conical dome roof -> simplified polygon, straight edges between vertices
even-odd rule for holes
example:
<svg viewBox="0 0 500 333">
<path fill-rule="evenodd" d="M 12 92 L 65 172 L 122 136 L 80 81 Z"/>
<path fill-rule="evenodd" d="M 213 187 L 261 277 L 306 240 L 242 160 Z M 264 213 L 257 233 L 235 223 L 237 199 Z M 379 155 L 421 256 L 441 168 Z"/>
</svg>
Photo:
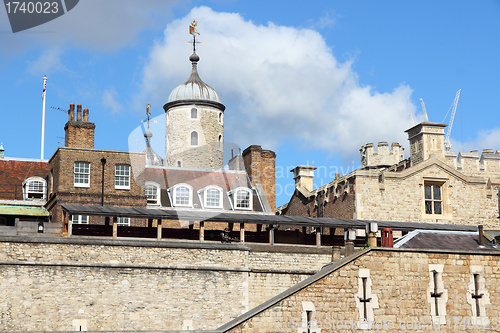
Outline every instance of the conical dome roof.
<svg viewBox="0 0 500 333">
<path fill-rule="evenodd" d="M 144 134 L 144 135 L 146 139 L 146 146 L 144 150 L 143 151 L 146 155 L 146 166 L 162 166 L 163 164 L 163 160 L 160 155 L 157 154 L 152 148 L 150 142 L 152 135 L 152 134 L 148 126 L 148 128 Z"/>
<path fill-rule="evenodd" d="M 173 90 L 169 96 L 167 104 L 172 102 L 189 100 L 208 101 L 212 102 L 221 103 L 220 97 L 216 91 L 210 86 L 202 81 L 198 74 L 197 69 L 197 62 L 199 61 L 199 57 L 195 52 L 190 56 L 190 60 L 192 63 L 192 71 L 190 76 L 186 82 L 180 85 Z"/>
</svg>

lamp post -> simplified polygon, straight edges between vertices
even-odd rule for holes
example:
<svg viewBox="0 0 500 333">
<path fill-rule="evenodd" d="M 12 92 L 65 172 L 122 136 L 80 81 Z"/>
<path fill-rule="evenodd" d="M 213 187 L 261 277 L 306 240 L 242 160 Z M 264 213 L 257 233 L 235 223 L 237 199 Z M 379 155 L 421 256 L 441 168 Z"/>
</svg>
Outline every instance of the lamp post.
<svg viewBox="0 0 500 333">
<path fill-rule="evenodd" d="M 101 200 L 101 206 L 105 205 L 104 204 L 104 180 L 105 170 L 106 158 L 103 157 L 101 160 L 102 168 L 102 183 Z"/>
</svg>

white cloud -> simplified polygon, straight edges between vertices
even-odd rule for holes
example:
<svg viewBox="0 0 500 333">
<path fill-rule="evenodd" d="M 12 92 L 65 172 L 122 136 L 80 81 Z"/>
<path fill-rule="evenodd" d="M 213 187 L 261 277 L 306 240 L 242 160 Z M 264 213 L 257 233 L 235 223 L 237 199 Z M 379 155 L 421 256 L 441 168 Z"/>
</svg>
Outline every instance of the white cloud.
<svg viewBox="0 0 500 333">
<path fill-rule="evenodd" d="M 47 73 L 53 73 L 59 71 L 66 70 L 65 66 L 61 63 L 60 58 L 62 51 L 58 48 L 52 48 L 43 52 L 40 57 L 36 60 L 28 64 L 27 70 L 30 74 L 37 75 L 44 75 Z"/>
<path fill-rule="evenodd" d="M 467 152 L 473 150 L 478 150 L 480 154 L 483 149 L 493 149 L 493 151 L 500 149 L 499 145 L 500 141 L 500 128 L 495 128 L 493 129 L 483 130 L 479 132 L 476 138 L 468 141 L 462 142 L 457 141 L 451 138 L 452 144 L 452 150 L 457 152 Z"/>
<path fill-rule="evenodd" d="M 110 88 L 110 89 L 105 90 L 102 96 L 102 102 L 103 106 L 109 108 L 110 112 L 113 114 L 119 113 L 122 109 L 122 105 L 118 102 L 117 98 L 117 94 L 114 88 Z"/>
<path fill-rule="evenodd" d="M 412 91 L 407 85 L 400 85 L 390 92 L 378 92 L 369 86 L 361 86 L 350 62 L 338 62 L 320 34 L 314 30 L 273 25 L 256 25 L 235 13 L 218 13 L 206 7 L 195 8 L 185 17 L 168 23 L 163 38 L 151 50 L 149 63 L 145 66 L 142 91 L 136 100 L 151 100 L 157 110 L 165 103 L 171 90 L 188 78 L 191 66 L 188 59 L 192 51 L 190 45 L 184 45 L 184 40 L 188 39 L 187 29 L 193 18 L 198 20 L 199 39 L 207 43 L 198 47 L 198 53 L 201 59 L 198 68 L 201 78 L 217 90 L 226 108 L 225 138 L 244 147 L 250 144 L 259 144 L 266 148 L 274 149 L 284 141 L 297 138 L 307 147 L 322 149 L 330 154 L 339 153 L 346 157 L 357 157 L 359 147 L 368 142 L 384 141 L 406 143 L 407 139 L 404 130 L 410 127 L 409 113 L 415 114 L 415 108 L 410 99 Z"/>
</svg>

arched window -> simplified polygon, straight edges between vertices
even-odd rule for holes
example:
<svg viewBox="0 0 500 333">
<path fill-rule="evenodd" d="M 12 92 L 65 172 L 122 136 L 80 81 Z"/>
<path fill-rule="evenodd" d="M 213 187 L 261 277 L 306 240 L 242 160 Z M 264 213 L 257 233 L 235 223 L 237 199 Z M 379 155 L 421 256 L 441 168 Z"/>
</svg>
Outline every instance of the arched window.
<svg viewBox="0 0 500 333">
<path fill-rule="evenodd" d="M 182 167 L 182 162 L 181 161 L 177 161 L 177 167 Z"/>
<path fill-rule="evenodd" d="M 219 123 L 222 124 L 222 119 L 223 115 L 222 117 L 222 112 L 220 112 L 219 115 Z"/>
<path fill-rule="evenodd" d="M 248 210 L 252 209 L 252 192 L 249 188 L 243 187 L 239 188 L 237 188 L 233 193 L 234 196 L 233 199 L 235 209 L 243 209 Z"/>
<path fill-rule="evenodd" d="M 197 110 L 196 108 L 192 108 L 191 111 L 191 117 L 192 119 L 196 119 L 197 117 Z"/>
<path fill-rule="evenodd" d="M 190 185 L 184 184 L 177 184 L 173 189 L 173 205 L 176 206 L 192 206 L 192 188 Z"/>
<path fill-rule="evenodd" d="M 194 130 L 191 134 L 191 145 L 193 146 L 197 146 L 198 144 L 198 133 L 195 131 Z"/>
<path fill-rule="evenodd" d="M 219 149 L 220 148 L 222 148 L 222 135 L 219 135 L 218 140 Z"/>
<path fill-rule="evenodd" d="M 207 208 L 221 208 L 223 207 L 222 202 L 222 191 L 220 187 L 214 186 L 210 186 L 205 188 L 204 193 L 204 207 Z"/>
<path fill-rule="evenodd" d="M 24 200 L 46 200 L 46 182 L 44 178 L 38 177 L 32 177 L 25 180 L 22 185 L 23 187 L 23 196 Z"/>
<path fill-rule="evenodd" d="M 160 188 L 159 184 L 152 182 L 146 182 L 145 187 L 145 195 L 147 199 L 147 204 L 152 205 L 159 205 L 161 204 L 160 197 Z"/>
</svg>

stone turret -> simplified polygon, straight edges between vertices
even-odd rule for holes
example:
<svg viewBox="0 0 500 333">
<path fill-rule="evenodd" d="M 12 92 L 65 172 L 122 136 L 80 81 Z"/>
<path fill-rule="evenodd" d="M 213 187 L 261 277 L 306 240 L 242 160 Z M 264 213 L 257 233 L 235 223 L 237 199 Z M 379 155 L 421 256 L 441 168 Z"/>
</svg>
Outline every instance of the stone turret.
<svg viewBox="0 0 500 333">
<path fill-rule="evenodd" d="M 365 145 L 360 148 L 361 162 L 362 168 L 376 168 L 387 167 L 398 163 L 404 159 L 404 148 L 398 143 L 392 143 L 390 150 L 387 142 L 378 142 L 376 150 L 372 142 Z"/>
<path fill-rule="evenodd" d="M 411 164 L 415 165 L 428 159 L 433 156 L 444 161 L 445 160 L 444 137 L 444 129 L 447 125 L 446 124 L 426 122 L 422 122 L 405 131 L 408 135 L 408 139 L 410 144 L 410 156 Z"/>
</svg>

